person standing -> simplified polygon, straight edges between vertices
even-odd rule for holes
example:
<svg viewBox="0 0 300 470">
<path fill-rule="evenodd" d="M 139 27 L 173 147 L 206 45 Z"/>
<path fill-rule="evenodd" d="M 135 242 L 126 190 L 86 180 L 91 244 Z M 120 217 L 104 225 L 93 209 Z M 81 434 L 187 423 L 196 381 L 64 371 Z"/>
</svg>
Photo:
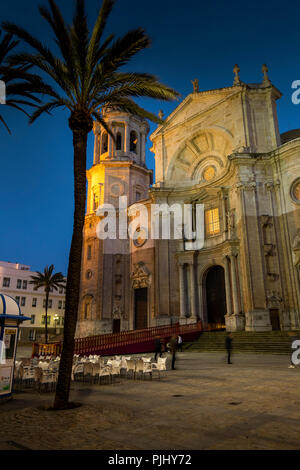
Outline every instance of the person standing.
<svg viewBox="0 0 300 470">
<path fill-rule="evenodd" d="M 169 345 L 170 351 L 172 355 L 172 370 L 176 370 L 175 369 L 176 353 L 178 345 L 177 341 L 177 337 L 176 336 L 172 336 L 171 341 L 170 339 Z"/>
<path fill-rule="evenodd" d="M 232 364 L 231 359 L 232 348 L 232 344 L 233 338 L 232 340 L 232 335 L 230 332 L 226 334 L 225 342 L 225 346 L 227 353 L 227 362 L 228 364 Z"/>
<path fill-rule="evenodd" d="M 183 341 L 181 336 L 179 334 L 177 339 L 178 345 L 178 349 L 181 353 L 182 351 L 182 347 Z"/>
<path fill-rule="evenodd" d="M 162 340 L 157 336 L 155 339 L 155 360 L 156 362 L 157 358 L 158 353 L 161 358 L 162 354 Z"/>
</svg>

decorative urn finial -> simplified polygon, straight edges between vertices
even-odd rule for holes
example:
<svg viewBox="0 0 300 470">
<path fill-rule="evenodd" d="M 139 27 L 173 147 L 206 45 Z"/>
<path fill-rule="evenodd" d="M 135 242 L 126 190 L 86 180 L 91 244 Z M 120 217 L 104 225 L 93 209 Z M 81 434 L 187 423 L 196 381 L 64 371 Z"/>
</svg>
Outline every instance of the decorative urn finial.
<svg viewBox="0 0 300 470">
<path fill-rule="evenodd" d="M 234 79 L 233 85 L 237 85 L 241 84 L 241 81 L 239 75 L 240 69 L 238 65 L 239 64 L 235 64 L 233 71 L 235 76 Z"/>
<path fill-rule="evenodd" d="M 197 79 L 193 80 L 191 82 L 193 85 L 193 93 L 199 93 L 199 80 Z"/>
<path fill-rule="evenodd" d="M 263 84 L 270 85 L 271 83 L 268 76 L 268 68 L 266 64 L 263 64 L 262 66 L 263 80 Z"/>
<path fill-rule="evenodd" d="M 163 120 L 164 118 L 164 113 L 161 109 L 158 114 L 159 119 Z"/>
</svg>

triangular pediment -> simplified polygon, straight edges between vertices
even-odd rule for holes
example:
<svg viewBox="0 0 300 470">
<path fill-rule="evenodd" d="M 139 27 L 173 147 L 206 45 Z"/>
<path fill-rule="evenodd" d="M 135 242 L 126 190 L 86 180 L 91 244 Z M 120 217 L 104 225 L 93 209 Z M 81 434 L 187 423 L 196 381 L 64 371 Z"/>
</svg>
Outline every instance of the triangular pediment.
<svg viewBox="0 0 300 470">
<path fill-rule="evenodd" d="M 187 122 L 195 116 L 209 110 L 225 101 L 233 95 L 241 91 L 241 87 L 237 86 L 231 87 L 189 94 L 172 113 L 168 117 L 163 124 L 158 127 L 151 136 L 151 140 L 163 132 L 177 125 L 180 125 Z"/>
</svg>

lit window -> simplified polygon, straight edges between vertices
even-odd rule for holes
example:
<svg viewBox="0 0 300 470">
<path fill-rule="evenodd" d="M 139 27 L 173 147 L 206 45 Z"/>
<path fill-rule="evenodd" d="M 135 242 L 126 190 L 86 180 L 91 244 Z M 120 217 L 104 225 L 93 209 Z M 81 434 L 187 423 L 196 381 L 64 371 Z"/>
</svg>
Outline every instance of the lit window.
<svg viewBox="0 0 300 470">
<path fill-rule="evenodd" d="M 97 210 L 99 206 L 99 195 L 95 193 L 93 195 L 93 210 L 96 211 L 97 211 Z"/>
<path fill-rule="evenodd" d="M 130 151 L 136 153 L 137 153 L 137 149 L 138 139 L 137 135 L 135 131 L 132 131 L 130 134 Z"/>
<path fill-rule="evenodd" d="M 219 208 L 214 208 L 216 209 L 207 210 L 205 213 L 205 219 L 206 231 L 207 235 L 215 235 L 219 233 L 220 231 Z"/>
</svg>

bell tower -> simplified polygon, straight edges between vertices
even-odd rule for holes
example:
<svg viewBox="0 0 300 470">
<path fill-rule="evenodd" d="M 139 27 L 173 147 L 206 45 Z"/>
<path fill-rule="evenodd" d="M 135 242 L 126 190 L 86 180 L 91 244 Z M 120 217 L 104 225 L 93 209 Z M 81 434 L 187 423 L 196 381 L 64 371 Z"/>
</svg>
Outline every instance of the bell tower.
<svg viewBox="0 0 300 470">
<path fill-rule="evenodd" d="M 80 302 L 76 335 L 80 337 L 129 330 L 129 319 L 131 287 L 130 282 L 130 247 L 129 240 L 101 240 L 97 237 L 96 229 L 100 219 L 96 214 L 98 207 L 103 204 L 110 204 L 116 207 L 118 215 L 119 197 L 126 196 L 128 206 L 140 200 L 147 199 L 150 185 L 152 181 L 152 170 L 147 169 L 145 160 L 146 152 L 146 139 L 149 132 L 149 125 L 146 121 L 136 116 L 107 108 L 103 113 L 104 120 L 107 126 L 113 133 L 114 139 L 100 123 L 94 122 L 94 158 L 93 165 L 87 172 L 88 188 L 82 259 Z"/>
</svg>

